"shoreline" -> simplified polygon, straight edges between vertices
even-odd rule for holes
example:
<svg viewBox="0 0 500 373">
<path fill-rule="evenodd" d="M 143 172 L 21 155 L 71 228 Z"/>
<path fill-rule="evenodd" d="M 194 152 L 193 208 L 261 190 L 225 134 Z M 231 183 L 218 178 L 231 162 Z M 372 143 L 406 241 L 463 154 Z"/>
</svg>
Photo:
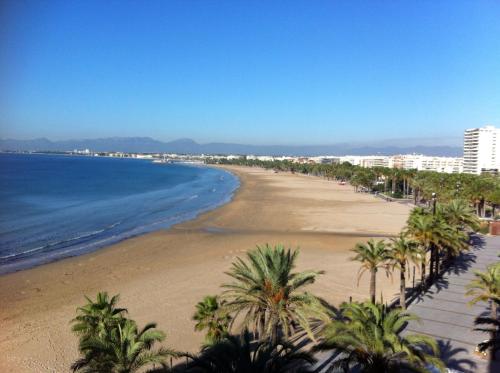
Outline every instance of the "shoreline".
<svg viewBox="0 0 500 373">
<path fill-rule="evenodd" d="M 77 340 L 70 332 L 69 321 L 74 317 L 76 308 L 84 303 L 84 295 L 95 296 L 96 291 L 107 291 L 111 294 L 121 293 L 120 305 L 129 309 L 130 314 L 140 325 L 153 320 L 168 334 L 165 345 L 179 350 L 196 351 L 203 339 L 203 333 L 195 332 L 191 317 L 195 305 L 204 295 L 220 293 L 220 285 L 227 280 L 225 273 L 232 261 L 257 245 L 282 243 L 293 248 L 300 247 L 297 270 L 310 269 L 327 270 L 325 274 L 309 289 L 335 305 L 348 298 L 363 299 L 368 295 L 368 277 L 364 277 L 357 288 L 356 283 L 358 264 L 350 261 L 350 250 L 357 242 L 364 241 L 369 237 L 380 237 L 395 234 L 404 223 L 409 210 L 406 206 L 387 203 L 371 196 L 353 192 L 349 186 L 340 186 L 334 182 L 302 175 L 294 175 L 244 167 L 220 167 L 237 175 L 240 183 L 230 202 L 201 214 L 197 218 L 177 224 L 167 229 L 144 234 L 81 256 L 73 257 L 25 270 L 0 276 L 0 297 L 5 300 L 0 310 L 0 322 L 3 332 L 0 345 L 4 353 L 0 361 L 0 371 L 68 371 L 69 364 L 77 357 Z M 377 284 L 385 299 L 389 300 L 397 291 L 397 281 L 392 282 L 380 275 Z"/>
<path fill-rule="evenodd" d="M 105 249 L 130 239 L 163 230 L 168 230 L 177 225 L 196 219 L 203 214 L 219 208 L 232 201 L 233 197 L 240 187 L 240 178 L 234 173 L 222 168 L 212 167 L 203 164 L 183 163 L 182 161 L 182 165 L 188 167 L 203 167 L 217 169 L 222 175 L 234 178 L 235 187 L 232 189 L 222 198 L 208 206 L 198 208 L 191 211 L 183 211 L 184 216 L 175 219 L 176 221 L 166 226 L 152 227 L 159 222 L 149 222 L 149 225 L 145 225 L 142 231 L 133 232 L 141 228 L 137 226 L 131 227 L 126 231 L 100 236 L 89 242 L 79 243 L 63 247 L 65 251 L 48 252 L 42 251 L 48 247 L 53 247 L 73 241 L 77 241 L 81 238 L 88 236 L 86 233 L 77 233 L 80 235 L 69 238 L 65 238 L 61 241 L 53 243 L 47 243 L 29 250 L 8 255 L 4 257 L 0 258 L 0 277 L 9 274 L 27 270 L 68 259 L 85 255 L 91 254 L 97 251 Z M 36 250 L 38 255 L 24 257 L 25 254 Z M 2 259 L 8 259 L 14 256 L 14 260 L 1 263 Z M 106 227 L 99 230 L 93 233 L 99 233 L 108 229 Z M 109 222 L 111 226 L 117 224 Z M 169 214 L 163 217 L 168 218 Z M 20 256 L 20 260 L 15 258 Z M 141 161 L 150 161 L 141 159 Z"/>
</svg>

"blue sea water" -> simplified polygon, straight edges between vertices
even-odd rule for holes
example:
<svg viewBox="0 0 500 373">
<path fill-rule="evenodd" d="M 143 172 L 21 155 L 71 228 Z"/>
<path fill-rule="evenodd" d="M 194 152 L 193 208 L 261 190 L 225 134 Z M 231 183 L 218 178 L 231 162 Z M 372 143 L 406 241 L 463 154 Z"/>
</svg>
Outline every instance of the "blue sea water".
<svg viewBox="0 0 500 373">
<path fill-rule="evenodd" d="M 148 160 L 48 155 L 0 154 L 0 274 L 19 270 L 67 257 L 83 254 L 130 237 L 170 226 L 195 217 L 202 212 L 207 211 L 228 202 L 239 185 L 238 179 L 227 171 L 202 166 L 179 164 L 155 164 Z"/>
</svg>

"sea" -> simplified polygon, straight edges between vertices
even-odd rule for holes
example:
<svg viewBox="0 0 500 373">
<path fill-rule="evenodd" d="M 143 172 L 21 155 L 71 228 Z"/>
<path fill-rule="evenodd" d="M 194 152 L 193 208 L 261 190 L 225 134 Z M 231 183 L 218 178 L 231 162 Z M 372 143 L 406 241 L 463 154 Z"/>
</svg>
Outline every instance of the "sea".
<svg viewBox="0 0 500 373">
<path fill-rule="evenodd" d="M 230 201 L 239 184 L 238 178 L 227 171 L 199 165 L 176 163 L 154 163 L 150 160 L 123 158 L 33 154 L 14 154 L 2 153 L 0 157 L 0 274 L 12 272 L 54 261 L 91 252 L 122 240 L 156 230 L 168 228 L 175 224 L 195 218 L 199 214 L 220 206 Z"/>
</svg>

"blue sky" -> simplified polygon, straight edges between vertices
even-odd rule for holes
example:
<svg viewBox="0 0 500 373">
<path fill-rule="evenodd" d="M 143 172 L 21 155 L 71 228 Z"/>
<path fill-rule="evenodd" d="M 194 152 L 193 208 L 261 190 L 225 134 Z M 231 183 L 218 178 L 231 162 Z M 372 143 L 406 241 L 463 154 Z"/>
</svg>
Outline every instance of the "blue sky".
<svg viewBox="0 0 500 373">
<path fill-rule="evenodd" d="M 116 136 L 150 136 L 164 141 L 187 136 L 201 142 L 217 141 L 262 144 L 323 144 L 347 141 L 368 141 L 392 138 L 433 137 L 461 137 L 463 129 L 487 124 L 500 125 L 500 1 L 490 1 L 211 1 L 207 0 L 159 1 L 30 1 L 5 0 L 0 6 L 0 137 L 23 138 L 44 137 L 59 139 Z"/>
</svg>

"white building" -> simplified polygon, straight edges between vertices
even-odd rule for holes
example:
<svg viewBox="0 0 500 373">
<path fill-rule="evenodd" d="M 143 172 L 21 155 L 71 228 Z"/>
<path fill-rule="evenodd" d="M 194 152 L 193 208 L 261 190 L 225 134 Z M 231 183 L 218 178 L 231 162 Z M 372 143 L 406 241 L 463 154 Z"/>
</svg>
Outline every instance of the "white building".
<svg viewBox="0 0 500 373">
<path fill-rule="evenodd" d="M 271 156 L 260 156 L 252 155 L 248 155 L 247 154 L 246 159 L 251 160 L 268 161 L 273 161 L 275 158 Z"/>
<path fill-rule="evenodd" d="M 479 174 L 483 172 L 498 172 L 500 167 L 500 129 L 496 128 L 493 126 L 486 126 L 481 128 L 467 129 L 464 133 L 464 172 L 468 173 Z"/>
<path fill-rule="evenodd" d="M 420 154 L 408 154 L 404 155 L 391 156 L 392 167 L 404 169 L 415 169 L 419 171 L 432 171 L 446 173 L 459 173 L 463 172 L 463 158 L 455 157 L 449 157 L 427 156 Z"/>
<path fill-rule="evenodd" d="M 463 170 L 463 159 L 456 157 L 447 157 L 427 156 L 420 154 L 403 154 L 405 155 L 383 156 L 346 156 L 340 157 L 340 163 L 348 162 L 354 165 L 367 168 L 376 167 L 384 167 L 406 169 L 411 169 L 441 172 L 446 173 L 461 173 Z"/>
<path fill-rule="evenodd" d="M 343 156 L 339 158 L 339 163 L 349 162 L 353 165 L 367 168 L 376 167 L 390 167 L 390 157 L 386 156 L 375 155 L 373 156 Z"/>
</svg>

